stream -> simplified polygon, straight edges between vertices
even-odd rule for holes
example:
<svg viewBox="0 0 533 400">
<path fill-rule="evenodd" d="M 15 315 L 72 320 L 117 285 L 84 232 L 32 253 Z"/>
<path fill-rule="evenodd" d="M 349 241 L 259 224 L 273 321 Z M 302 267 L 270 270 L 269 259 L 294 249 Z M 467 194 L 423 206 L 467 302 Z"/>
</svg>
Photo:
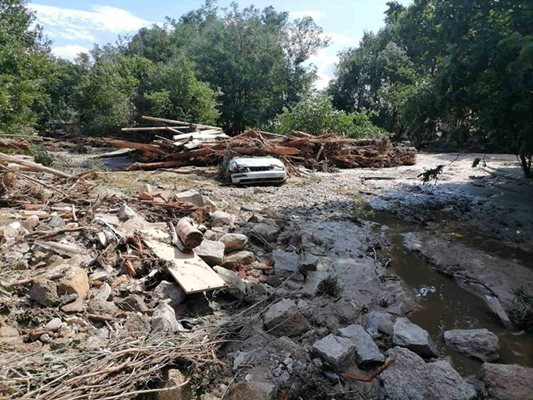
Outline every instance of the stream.
<svg viewBox="0 0 533 400">
<path fill-rule="evenodd" d="M 408 315 L 411 320 L 428 331 L 442 354 L 450 357 L 457 370 L 464 375 L 476 374 L 481 366 L 481 362 L 446 348 L 443 339 L 443 332 L 452 329 L 468 329 L 485 328 L 498 335 L 500 348 L 498 363 L 509 364 L 513 363 L 533 367 L 533 332 L 511 332 L 505 329 L 495 314 L 493 314 L 481 298 L 462 288 L 452 278 L 434 269 L 424 260 L 410 253 L 404 246 L 402 233 L 420 231 L 421 227 L 397 219 L 389 214 L 375 211 L 370 219 L 381 226 L 391 244 L 391 248 L 381 251 L 380 255 L 391 258 L 391 270 L 399 276 L 415 293 L 417 300 L 417 308 Z M 471 247 L 481 248 L 480 244 L 484 244 L 482 250 L 487 252 L 490 248 L 494 254 L 502 257 L 524 259 L 524 255 L 510 249 L 506 253 L 503 245 L 491 246 L 477 234 L 472 236 L 474 240 L 468 241 L 470 235 L 464 231 L 456 235 L 459 240 Z"/>
</svg>

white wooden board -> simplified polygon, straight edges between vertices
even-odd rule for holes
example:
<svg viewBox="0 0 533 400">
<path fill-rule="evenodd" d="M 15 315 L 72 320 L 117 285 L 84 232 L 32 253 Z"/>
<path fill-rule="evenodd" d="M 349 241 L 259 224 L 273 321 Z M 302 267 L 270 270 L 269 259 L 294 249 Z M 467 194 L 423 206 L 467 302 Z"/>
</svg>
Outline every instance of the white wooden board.
<svg viewBox="0 0 533 400">
<path fill-rule="evenodd" d="M 225 283 L 220 276 L 199 257 L 194 252 L 188 253 L 184 253 L 174 246 L 154 240 L 145 240 L 146 245 L 161 259 L 171 262 L 173 265 L 167 269 L 181 287 L 187 294 L 213 290 L 226 287 Z"/>
</svg>

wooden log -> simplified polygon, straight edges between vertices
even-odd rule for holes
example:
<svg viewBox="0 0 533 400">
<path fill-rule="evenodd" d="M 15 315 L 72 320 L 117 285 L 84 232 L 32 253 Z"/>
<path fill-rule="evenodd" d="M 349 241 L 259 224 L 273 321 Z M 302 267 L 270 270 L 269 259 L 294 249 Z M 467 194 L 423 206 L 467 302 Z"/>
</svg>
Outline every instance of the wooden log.
<svg viewBox="0 0 533 400">
<path fill-rule="evenodd" d="M 148 116 L 142 116 L 142 119 L 156 122 L 170 124 L 185 125 L 190 127 L 194 129 L 215 129 L 221 131 L 223 129 L 219 127 L 200 124 L 191 123 L 182 121 L 167 119 Z"/>
<path fill-rule="evenodd" d="M 133 132 L 154 131 L 171 130 L 173 131 L 182 128 L 187 128 L 190 126 L 186 125 L 179 125 L 181 126 L 176 126 L 168 127 L 170 126 L 154 127 L 129 127 L 121 128 L 122 133 L 123 132 Z"/>
<path fill-rule="evenodd" d="M 140 170 L 153 170 L 163 168 L 170 168 L 182 166 L 188 164 L 180 160 L 174 160 L 169 161 L 155 162 L 145 163 L 141 163 L 137 162 L 132 164 L 127 168 L 129 171 Z"/>
<path fill-rule="evenodd" d="M 185 249 L 190 250 L 198 246 L 202 243 L 203 239 L 203 235 L 195 226 L 192 219 L 187 217 L 179 219 L 176 225 L 176 232 L 179 238 Z"/>
<path fill-rule="evenodd" d="M 121 148 L 128 148 L 138 150 L 143 152 L 156 153 L 166 155 L 166 152 L 162 151 L 159 146 L 134 142 L 127 141 L 121 140 L 110 139 L 105 142 L 114 147 Z"/>
<path fill-rule="evenodd" d="M 30 167 L 36 171 L 49 173 L 60 177 L 69 179 L 73 178 L 73 176 L 64 172 L 48 167 L 29 161 L 17 158 L 6 154 L 0 153 L 0 161 L 8 162 L 19 165 Z"/>
</svg>

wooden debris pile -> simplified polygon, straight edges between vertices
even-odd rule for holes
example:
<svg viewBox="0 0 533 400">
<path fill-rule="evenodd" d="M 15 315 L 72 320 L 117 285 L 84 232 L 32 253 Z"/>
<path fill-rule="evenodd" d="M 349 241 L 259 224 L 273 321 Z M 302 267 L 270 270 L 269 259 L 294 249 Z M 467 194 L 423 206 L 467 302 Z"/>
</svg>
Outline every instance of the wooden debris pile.
<svg viewBox="0 0 533 400">
<path fill-rule="evenodd" d="M 108 140 L 107 143 L 115 147 L 133 149 L 137 151 L 140 161 L 130 165 L 129 170 L 146 170 L 194 165 L 216 165 L 222 162 L 226 154 L 245 156 L 271 155 L 280 158 L 290 167 L 296 164 L 301 164 L 308 168 L 326 171 L 333 167 L 342 168 L 372 167 L 376 168 L 416 164 L 416 149 L 412 147 L 394 146 L 387 137 L 372 139 L 349 139 L 331 133 L 315 136 L 302 132 L 294 131 L 291 136 L 282 135 L 256 130 L 250 130 L 233 137 L 229 137 L 223 133 L 221 128 L 150 117 L 142 117 L 162 123 L 173 123 L 174 126 L 135 128 L 124 128 L 123 131 L 152 131 L 159 130 L 176 133 L 171 139 L 158 135 L 150 144 L 121 140 Z"/>
</svg>

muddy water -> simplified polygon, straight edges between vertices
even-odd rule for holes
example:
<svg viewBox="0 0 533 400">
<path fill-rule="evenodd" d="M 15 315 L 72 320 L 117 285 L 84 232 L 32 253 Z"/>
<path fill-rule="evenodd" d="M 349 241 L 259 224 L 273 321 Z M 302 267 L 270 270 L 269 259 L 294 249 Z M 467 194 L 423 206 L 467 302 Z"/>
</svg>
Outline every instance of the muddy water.
<svg viewBox="0 0 533 400">
<path fill-rule="evenodd" d="M 434 269 L 423 260 L 409 253 L 404 246 L 402 233 L 415 231 L 421 229 L 415 225 L 403 222 L 385 213 L 375 213 L 372 220 L 386 226 L 385 232 L 392 245 L 391 249 L 384 251 L 384 255 L 392 259 L 390 268 L 405 281 L 408 286 L 414 290 L 418 300 L 418 307 L 408 316 L 411 320 L 428 331 L 443 355 L 451 357 L 453 364 L 459 372 L 465 375 L 478 373 L 481 362 L 452 351 L 445 346 L 442 336 L 443 331 L 452 329 L 466 329 L 485 328 L 493 332 L 499 337 L 500 349 L 500 359 L 496 362 L 503 363 L 514 363 L 533 367 L 533 332 L 518 334 L 505 330 L 498 319 L 489 309 L 482 299 L 458 286 L 452 278 L 441 273 Z M 461 236 L 461 241 L 465 242 L 467 235 L 463 232 Z M 510 251 L 509 258 L 515 258 L 516 254 Z M 503 256 L 503 250 L 498 247 L 499 256 Z M 473 247 L 478 239 L 468 244 Z"/>
</svg>

